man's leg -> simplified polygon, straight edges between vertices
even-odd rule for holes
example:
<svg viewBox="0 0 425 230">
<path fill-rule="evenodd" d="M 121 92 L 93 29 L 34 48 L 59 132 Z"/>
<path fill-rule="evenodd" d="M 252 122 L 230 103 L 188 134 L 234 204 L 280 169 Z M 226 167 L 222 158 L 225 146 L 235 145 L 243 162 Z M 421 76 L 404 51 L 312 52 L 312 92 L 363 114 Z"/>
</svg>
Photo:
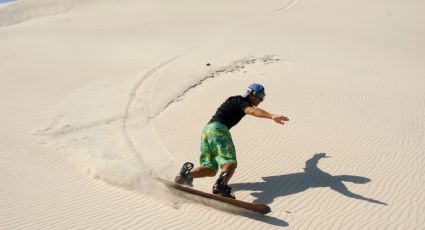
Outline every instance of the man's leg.
<svg viewBox="0 0 425 230">
<path fill-rule="evenodd" d="M 193 183 L 193 178 L 198 178 L 210 176 L 211 177 L 215 176 L 217 170 L 215 170 L 211 168 L 202 166 L 194 169 L 192 170 L 192 169 L 194 165 L 189 162 L 185 162 L 187 163 L 184 163 L 181 169 L 179 174 L 175 177 L 175 181 L 176 183 L 190 186 L 193 186 L 192 181 Z"/>
<path fill-rule="evenodd" d="M 191 171 L 190 174 L 192 177 L 193 178 L 210 177 L 212 177 L 216 175 L 216 171 L 212 169 L 207 167 L 201 167 L 203 166 L 196 168 Z"/>
<path fill-rule="evenodd" d="M 190 176 L 193 178 L 212 177 L 214 177 L 215 176 L 217 172 L 214 170 L 210 168 L 201 166 L 194 169 L 190 172 Z M 222 172 L 227 172 L 228 176 L 225 179 L 224 184 L 226 185 L 235 172 L 236 166 L 234 163 L 225 163 L 222 168 Z"/>
<path fill-rule="evenodd" d="M 235 171 L 236 167 L 236 164 L 232 163 L 225 163 L 222 168 L 222 173 L 224 172 L 228 172 L 227 173 L 226 179 L 225 177 L 223 183 L 225 185 L 227 185 L 229 181 L 233 175 Z"/>
</svg>

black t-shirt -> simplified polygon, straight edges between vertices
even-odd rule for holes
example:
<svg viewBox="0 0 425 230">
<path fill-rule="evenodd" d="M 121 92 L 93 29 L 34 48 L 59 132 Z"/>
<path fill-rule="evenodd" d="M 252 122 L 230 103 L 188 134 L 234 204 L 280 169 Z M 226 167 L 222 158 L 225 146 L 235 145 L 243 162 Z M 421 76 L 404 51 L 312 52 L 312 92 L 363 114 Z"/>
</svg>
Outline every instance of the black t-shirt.
<svg viewBox="0 0 425 230">
<path fill-rule="evenodd" d="M 241 96 L 232 96 L 227 99 L 217 110 L 215 114 L 208 123 L 217 122 L 219 122 L 224 125 L 228 127 L 228 129 L 232 128 L 235 125 L 246 115 L 245 113 L 245 109 L 251 105 L 248 99 Z"/>
</svg>

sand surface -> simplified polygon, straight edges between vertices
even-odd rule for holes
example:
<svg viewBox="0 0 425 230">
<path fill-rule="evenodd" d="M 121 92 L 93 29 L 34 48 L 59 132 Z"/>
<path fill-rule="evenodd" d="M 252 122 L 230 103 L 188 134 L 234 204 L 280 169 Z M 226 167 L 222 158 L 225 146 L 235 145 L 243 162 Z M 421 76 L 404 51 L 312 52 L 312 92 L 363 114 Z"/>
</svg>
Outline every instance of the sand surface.
<svg viewBox="0 0 425 230">
<path fill-rule="evenodd" d="M 0 5 L 0 229 L 339 229 L 422 229 L 425 223 L 425 27 L 425 1 L 323 1 L 277 0 L 256 1 L 134 0 L 20 0 Z M 218 107 L 227 97 L 243 93 L 251 82 L 263 83 L 267 95 L 260 107 L 272 113 L 288 116 L 291 120 L 282 126 L 270 120 L 247 116 L 231 130 L 238 157 L 238 169 L 230 184 L 238 199 L 269 204 L 273 211 L 266 216 L 256 215 L 226 206 L 172 193 L 151 178 L 156 177 L 173 179 L 183 162 L 191 161 L 198 165 L 201 130 Z M 195 188 L 209 192 L 215 178 L 195 179 Z"/>
</svg>

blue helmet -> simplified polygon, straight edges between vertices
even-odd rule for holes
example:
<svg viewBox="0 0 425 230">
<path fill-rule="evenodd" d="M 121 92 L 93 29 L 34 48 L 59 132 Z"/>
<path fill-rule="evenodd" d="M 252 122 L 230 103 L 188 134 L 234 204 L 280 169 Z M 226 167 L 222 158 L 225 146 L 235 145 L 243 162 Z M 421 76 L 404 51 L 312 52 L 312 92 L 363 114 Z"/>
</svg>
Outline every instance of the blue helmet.
<svg viewBox="0 0 425 230">
<path fill-rule="evenodd" d="M 263 101 L 265 96 L 265 90 L 263 85 L 256 83 L 251 83 L 253 84 L 249 85 L 248 90 L 241 96 L 246 97 L 252 92 L 252 93 L 258 100 Z"/>
</svg>

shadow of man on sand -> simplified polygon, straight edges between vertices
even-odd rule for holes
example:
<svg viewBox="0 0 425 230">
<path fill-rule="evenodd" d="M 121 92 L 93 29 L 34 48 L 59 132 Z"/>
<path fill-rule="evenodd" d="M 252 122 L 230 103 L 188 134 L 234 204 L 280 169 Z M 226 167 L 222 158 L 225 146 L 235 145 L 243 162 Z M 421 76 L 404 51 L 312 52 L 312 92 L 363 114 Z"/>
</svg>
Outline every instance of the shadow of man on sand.
<svg viewBox="0 0 425 230">
<path fill-rule="evenodd" d="M 318 166 L 319 159 L 330 157 L 323 153 L 316 154 L 310 159 L 306 161 L 306 166 L 303 172 L 277 176 L 263 177 L 264 182 L 246 183 L 242 183 L 232 184 L 234 191 L 243 190 L 261 191 L 252 193 L 253 196 L 257 198 L 254 202 L 270 204 L 276 198 L 282 196 L 286 196 L 306 191 L 307 189 L 321 187 L 328 187 L 333 190 L 350 198 L 362 200 L 378 204 L 387 205 L 386 203 L 359 195 L 349 191 L 343 182 L 350 182 L 358 184 L 364 184 L 370 182 L 371 180 L 365 177 L 349 175 L 340 175 L 334 176 L 321 170 Z"/>
</svg>

